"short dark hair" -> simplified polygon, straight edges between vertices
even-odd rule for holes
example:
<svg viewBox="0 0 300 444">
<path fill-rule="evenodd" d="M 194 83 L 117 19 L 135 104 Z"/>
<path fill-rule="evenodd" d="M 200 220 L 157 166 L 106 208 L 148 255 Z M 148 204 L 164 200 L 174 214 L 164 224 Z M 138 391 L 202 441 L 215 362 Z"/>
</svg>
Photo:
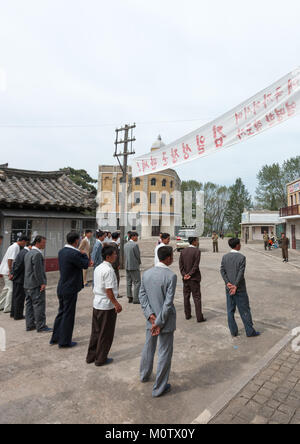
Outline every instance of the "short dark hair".
<svg viewBox="0 0 300 444">
<path fill-rule="evenodd" d="M 173 256 L 173 248 L 168 246 L 165 246 L 160 248 L 157 253 L 160 261 L 164 261 L 169 257 Z"/>
<path fill-rule="evenodd" d="M 136 237 L 137 236 L 138 238 L 139 234 L 136 232 L 131 231 L 129 236 L 131 240 L 132 237 Z"/>
<path fill-rule="evenodd" d="M 105 234 L 106 233 L 100 230 L 97 230 L 96 233 L 96 237 L 99 238 L 104 236 Z"/>
<path fill-rule="evenodd" d="M 40 243 L 43 241 L 41 240 L 46 240 L 46 237 L 39 235 L 37 235 L 32 243 L 34 246 L 38 243 Z"/>
<path fill-rule="evenodd" d="M 114 232 L 112 235 L 112 239 L 117 240 L 120 236 L 121 235 L 117 232 Z"/>
<path fill-rule="evenodd" d="M 191 246 L 193 243 L 194 242 L 199 239 L 198 238 L 198 237 L 190 237 L 189 236 L 188 241 L 190 244 Z"/>
<path fill-rule="evenodd" d="M 102 252 L 102 256 L 103 260 L 106 260 L 106 258 L 112 255 L 116 250 L 114 246 L 105 246 L 104 248 L 103 246 Z"/>
<path fill-rule="evenodd" d="M 238 238 L 231 238 L 228 242 L 229 246 L 233 249 L 235 249 L 237 245 L 241 244 L 240 243 L 240 239 Z"/>
<path fill-rule="evenodd" d="M 162 239 L 166 239 L 170 238 L 170 234 L 166 233 L 162 233 L 161 238 Z"/>
<path fill-rule="evenodd" d="M 86 236 L 87 234 L 92 233 L 92 230 L 88 230 L 90 229 L 86 230 L 85 231 Z"/>
<path fill-rule="evenodd" d="M 3 235 L 0 235 L 0 239 L 3 239 Z"/>
<path fill-rule="evenodd" d="M 29 242 L 30 240 L 26 235 L 22 235 L 17 238 L 17 242 L 21 242 L 24 241 Z"/>
<path fill-rule="evenodd" d="M 68 232 L 67 239 L 67 243 L 71 245 L 73 245 L 76 241 L 80 239 L 80 234 L 77 232 L 70 232 L 69 234 Z M 89 232 L 91 232 L 90 230 Z"/>
</svg>

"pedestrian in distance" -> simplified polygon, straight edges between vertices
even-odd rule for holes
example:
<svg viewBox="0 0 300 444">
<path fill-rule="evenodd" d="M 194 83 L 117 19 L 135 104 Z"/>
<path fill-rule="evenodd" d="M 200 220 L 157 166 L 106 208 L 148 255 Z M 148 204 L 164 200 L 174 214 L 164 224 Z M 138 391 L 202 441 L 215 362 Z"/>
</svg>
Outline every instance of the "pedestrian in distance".
<svg viewBox="0 0 300 444">
<path fill-rule="evenodd" d="M 287 263 L 289 259 L 288 251 L 289 245 L 289 238 L 285 236 L 287 235 L 284 233 L 282 233 L 281 240 L 281 245 L 283 261 Z"/>
<path fill-rule="evenodd" d="M 85 232 L 85 236 L 80 242 L 79 246 L 79 250 L 85 253 L 88 257 L 90 260 L 91 249 L 91 245 L 90 243 L 91 239 L 93 236 L 92 230 L 86 230 Z M 87 276 L 88 270 L 89 269 L 83 269 L 82 274 L 83 272 L 83 282 L 84 286 L 88 286 Z"/>
<path fill-rule="evenodd" d="M 126 243 L 124 248 L 125 264 L 127 283 L 127 297 L 129 303 L 139 304 L 139 293 L 141 282 L 141 275 L 140 271 L 141 261 L 140 250 L 138 244 L 138 232 L 130 232 L 130 240 Z M 135 289 L 132 292 L 132 286 Z"/>
<path fill-rule="evenodd" d="M 78 250 L 80 239 L 80 233 L 72 232 L 67 235 L 67 243 L 63 249 L 58 253 L 60 277 L 57 289 L 57 293 L 59 304 L 59 310 L 54 325 L 53 334 L 50 343 L 51 345 L 58 344 L 60 348 L 70 348 L 76 346 L 77 342 L 72 342 L 78 293 L 84 288 L 83 275 L 82 271 L 88 269 L 89 263 L 89 258 L 86 252 L 86 249 Z"/>
<path fill-rule="evenodd" d="M 96 231 L 96 241 L 91 255 L 92 263 L 94 269 L 103 262 L 102 254 L 102 250 L 104 242 L 105 236 L 106 238 L 106 233 L 100 230 Z"/>
<path fill-rule="evenodd" d="M 10 313 L 11 311 L 12 300 L 13 292 L 13 264 L 17 257 L 21 249 L 24 248 L 28 240 L 27 236 L 21 235 L 7 250 L 5 254 L 1 263 L 0 269 L 0 273 L 4 279 L 4 287 L 0 295 L 0 311 L 3 311 L 5 313 Z"/>
<path fill-rule="evenodd" d="M 228 324 L 232 337 L 238 336 L 238 327 L 236 323 L 234 315 L 237 307 L 243 322 L 246 332 L 247 337 L 255 337 L 261 334 L 254 329 L 249 302 L 249 299 L 246 287 L 245 275 L 246 263 L 246 257 L 240 253 L 241 245 L 239 238 L 233 238 L 228 241 L 231 251 L 223 257 L 220 271 L 226 286 L 227 309 L 228 317 Z"/>
<path fill-rule="evenodd" d="M 156 246 L 155 251 L 155 259 L 154 264 L 156 267 L 159 263 L 160 262 L 158 256 L 158 251 L 161 247 L 169 245 L 171 239 L 170 234 L 166 233 L 161 233 L 160 240 L 161 238 L 161 242 Z"/>
<path fill-rule="evenodd" d="M 25 275 L 25 264 L 24 262 L 26 254 L 32 249 L 28 238 L 26 245 L 19 253 L 16 259 L 13 264 L 13 269 L 12 273 L 13 277 L 12 279 L 13 283 L 13 289 L 12 304 L 10 316 L 12 318 L 15 320 L 21 320 L 25 319 L 24 313 L 25 297 L 24 281 Z"/>
<path fill-rule="evenodd" d="M 216 232 L 214 231 L 212 235 L 213 246 L 213 250 L 214 254 L 216 251 L 218 254 L 218 236 Z"/>
</svg>

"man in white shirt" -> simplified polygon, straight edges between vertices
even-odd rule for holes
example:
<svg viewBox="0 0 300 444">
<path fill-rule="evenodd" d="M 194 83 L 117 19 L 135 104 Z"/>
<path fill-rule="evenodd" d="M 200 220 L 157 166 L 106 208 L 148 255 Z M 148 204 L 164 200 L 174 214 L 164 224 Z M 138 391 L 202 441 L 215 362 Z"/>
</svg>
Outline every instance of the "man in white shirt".
<svg viewBox="0 0 300 444">
<path fill-rule="evenodd" d="M 20 236 L 17 241 L 8 248 L 4 257 L 1 263 L 0 270 L 0 274 L 3 275 L 5 285 L 0 296 L 0 311 L 4 311 L 4 313 L 8 313 L 11 311 L 11 307 L 13 290 L 13 284 L 12 280 L 13 276 L 12 273 L 13 263 L 18 255 L 21 248 L 24 248 L 28 239 L 26 236 Z"/>
<path fill-rule="evenodd" d="M 162 233 L 160 237 L 161 237 L 161 243 L 158 244 L 155 249 L 155 266 L 158 266 L 160 262 L 159 258 L 158 257 L 158 251 L 161 247 L 168 246 L 170 242 L 170 234 L 166 233 Z"/>
<path fill-rule="evenodd" d="M 112 345 L 118 313 L 122 312 L 122 306 L 117 302 L 118 294 L 118 284 L 116 275 L 112 265 L 116 262 L 117 256 L 116 249 L 112 246 L 105 246 L 102 251 L 103 261 L 95 270 L 94 275 L 94 296 L 92 329 L 89 347 L 86 361 L 88 364 L 93 363 L 97 366 L 102 366 L 112 363 L 113 359 L 107 358 Z"/>
</svg>

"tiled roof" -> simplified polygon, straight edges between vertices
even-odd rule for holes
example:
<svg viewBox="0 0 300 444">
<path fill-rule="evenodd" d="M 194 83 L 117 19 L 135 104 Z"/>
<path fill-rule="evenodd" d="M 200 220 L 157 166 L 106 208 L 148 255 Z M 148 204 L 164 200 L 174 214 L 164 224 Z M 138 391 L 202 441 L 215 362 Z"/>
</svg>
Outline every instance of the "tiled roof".
<svg viewBox="0 0 300 444">
<path fill-rule="evenodd" d="M 43 172 L 22 170 L 7 168 L 7 165 L 0 165 L 0 206 L 16 206 L 37 207 L 61 209 L 91 210 L 96 208 L 95 195 L 85 190 L 78 186 L 67 176 L 65 172 L 58 171 L 52 172 Z"/>
</svg>

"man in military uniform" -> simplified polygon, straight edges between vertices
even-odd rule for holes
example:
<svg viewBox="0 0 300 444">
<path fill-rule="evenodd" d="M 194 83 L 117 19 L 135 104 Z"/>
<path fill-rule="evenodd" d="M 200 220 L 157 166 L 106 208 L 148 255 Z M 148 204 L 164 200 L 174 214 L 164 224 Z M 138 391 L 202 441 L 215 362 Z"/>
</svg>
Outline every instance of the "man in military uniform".
<svg viewBox="0 0 300 444">
<path fill-rule="evenodd" d="M 269 237 L 267 231 L 264 231 L 263 238 L 264 242 L 264 246 L 265 250 L 267 250 L 269 245 Z"/>
<path fill-rule="evenodd" d="M 212 236 L 213 246 L 213 252 L 217 252 L 218 254 L 218 236 L 216 232 L 214 231 Z"/>
<path fill-rule="evenodd" d="M 282 233 L 281 244 L 283 260 L 283 262 L 288 262 L 288 254 L 289 242 L 289 238 L 286 237 L 285 233 Z"/>
</svg>

